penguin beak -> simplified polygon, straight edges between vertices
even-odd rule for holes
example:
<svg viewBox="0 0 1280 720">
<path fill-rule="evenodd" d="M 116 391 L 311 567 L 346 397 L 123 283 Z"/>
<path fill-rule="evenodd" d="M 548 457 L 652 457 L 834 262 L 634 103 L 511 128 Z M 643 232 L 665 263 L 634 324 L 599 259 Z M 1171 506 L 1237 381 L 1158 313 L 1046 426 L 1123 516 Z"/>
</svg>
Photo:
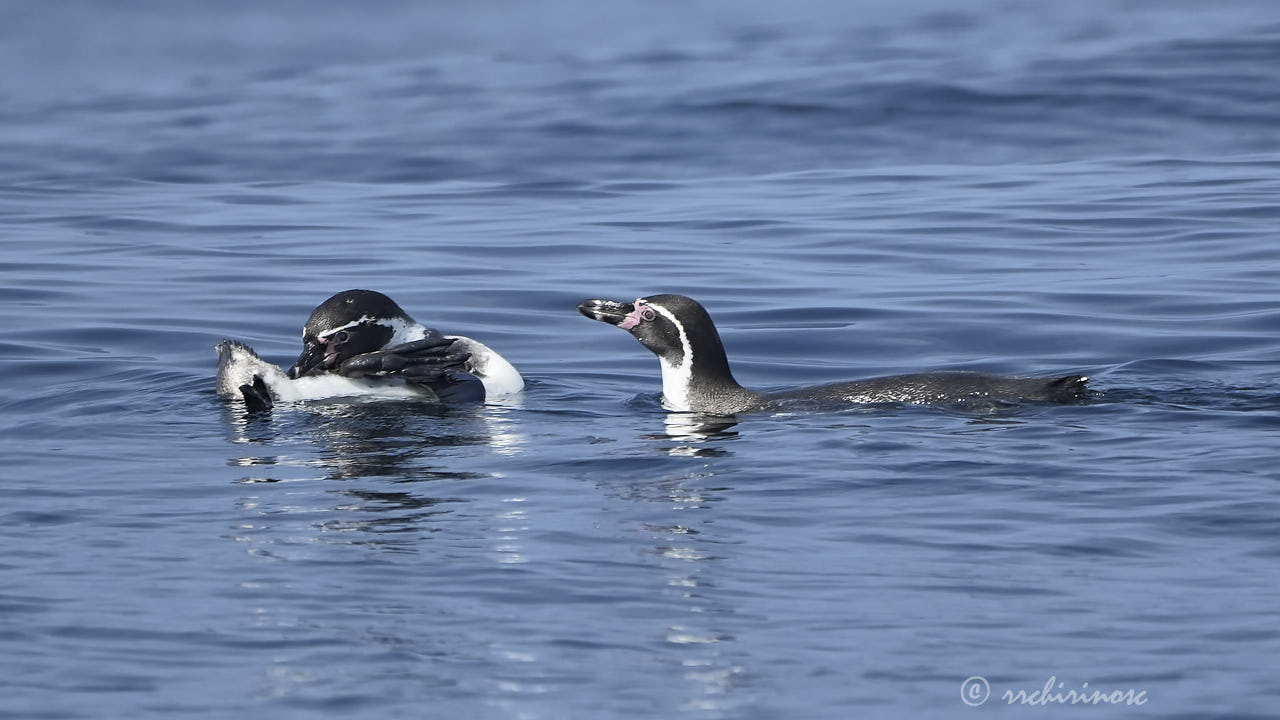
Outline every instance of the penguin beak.
<svg viewBox="0 0 1280 720">
<path fill-rule="evenodd" d="M 304 347 L 303 351 L 287 373 L 290 378 L 295 379 L 320 371 L 325 367 L 329 350 L 325 344 L 320 343 L 308 342 Z"/>
<path fill-rule="evenodd" d="M 634 304 L 598 299 L 589 299 L 579 304 L 578 311 L 585 316 L 594 320 L 621 327 L 631 316 L 635 309 Z"/>
</svg>

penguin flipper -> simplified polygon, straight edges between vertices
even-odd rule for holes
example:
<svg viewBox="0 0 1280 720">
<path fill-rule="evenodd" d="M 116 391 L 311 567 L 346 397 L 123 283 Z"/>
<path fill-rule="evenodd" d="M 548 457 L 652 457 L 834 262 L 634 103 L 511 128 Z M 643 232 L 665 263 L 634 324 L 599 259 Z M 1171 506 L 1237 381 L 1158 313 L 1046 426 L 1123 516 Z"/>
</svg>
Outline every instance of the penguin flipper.
<svg viewBox="0 0 1280 720">
<path fill-rule="evenodd" d="M 439 377 L 429 381 L 417 383 L 430 389 L 442 403 L 461 403 L 484 402 L 486 398 L 485 384 L 478 377 L 468 372 L 454 369 L 448 369 L 440 373 Z"/>
<path fill-rule="evenodd" d="M 408 382 L 424 384 L 441 379 L 447 371 L 462 370 L 470 356 L 470 352 L 450 350 L 455 339 L 436 336 L 354 356 L 344 361 L 334 372 L 347 377 L 388 376 L 401 378 Z"/>
</svg>

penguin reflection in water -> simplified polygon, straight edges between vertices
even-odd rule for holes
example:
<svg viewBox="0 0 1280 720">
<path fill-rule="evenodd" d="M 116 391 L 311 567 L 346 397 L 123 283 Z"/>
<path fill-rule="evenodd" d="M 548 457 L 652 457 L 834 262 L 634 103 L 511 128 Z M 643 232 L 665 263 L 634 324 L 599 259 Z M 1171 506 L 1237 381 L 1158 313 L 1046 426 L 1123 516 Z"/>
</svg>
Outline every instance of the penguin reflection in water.
<svg viewBox="0 0 1280 720">
<path fill-rule="evenodd" d="M 671 410 L 724 416 L 753 411 L 819 407 L 833 407 L 880 403 L 934 404 L 979 401 L 991 403 L 1049 402 L 1068 403 L 1085 399 L 1087 376 L 1069 375 L 1044 378 L 1016 377 L 964 371 L 913 373 L 842 382 L 777 392 L 762 392 L 742 387 L 732 375 L 722 342 L 707 310 L 695 300 L 681 295 L 663 294 L 626 302 L 593 299 L 582 302 L 577 309 L 586 317 L 624 329 L 658 357 L 661 369 L 664 406 Z"/>
<path fill-rule="evenodd" d="M 248 409 L 269 409 L 274 403 L 353 396 L 416 398 L 448 403 L 479 402 L 487 398 L 519 392 L 524 386 L 522 377 L 508 361 L 482 343 L 464 336 L 447 336 L 415 321 L 388 296 L 371 290 L 348 290 L 330 297 L 312 312 L 303 329 L 303 350 L 294 365 L 286 371 L 260 358 L 252 349 L 242 343 L 226 340 L 215 347 L 219 355 L 217 394 L 228 399 L 242 398 Z"/>
</svg>

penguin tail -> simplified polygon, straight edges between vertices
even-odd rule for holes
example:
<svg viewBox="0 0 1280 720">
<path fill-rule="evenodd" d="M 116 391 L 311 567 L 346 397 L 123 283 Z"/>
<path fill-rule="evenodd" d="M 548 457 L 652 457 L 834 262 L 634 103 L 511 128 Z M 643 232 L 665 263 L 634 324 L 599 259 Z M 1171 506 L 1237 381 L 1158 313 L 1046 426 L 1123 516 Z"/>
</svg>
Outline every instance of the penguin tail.
<svg viewBox="0 0 1280 720">
<path fill-rule="evenodd" d="M 1067 403 L 1080 402 L 1088 398 L 1088 391 L 1087 384 L 1090 377 L 1082 375 L 1067 375 L 1049 380 L 1045 388 L 1046 399 L 1052 402 Z"/>
</svg>

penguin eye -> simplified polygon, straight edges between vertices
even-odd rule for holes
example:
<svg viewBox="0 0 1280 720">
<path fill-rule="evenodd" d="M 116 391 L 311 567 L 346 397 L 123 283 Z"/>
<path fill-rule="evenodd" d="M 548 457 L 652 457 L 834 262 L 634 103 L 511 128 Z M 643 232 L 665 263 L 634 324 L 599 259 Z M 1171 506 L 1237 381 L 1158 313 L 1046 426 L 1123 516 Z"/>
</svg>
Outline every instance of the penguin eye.
<svg viewBox="0 0 1280 720">
<path fill-rule="evenodd" d="M 656 312 L 652 308 L 646 307 L 642 309 L 640 314 L 642 319 L 645 321 L 653 321 L 656 317 Z"/>
<path fill-rule="evenodd" d="M 336 344 L 342 344 L 348 341 L 350 336 L 347 331 L 343 330 L 335 333 L 330 336 L 330 341 Z"/>
</svg>

